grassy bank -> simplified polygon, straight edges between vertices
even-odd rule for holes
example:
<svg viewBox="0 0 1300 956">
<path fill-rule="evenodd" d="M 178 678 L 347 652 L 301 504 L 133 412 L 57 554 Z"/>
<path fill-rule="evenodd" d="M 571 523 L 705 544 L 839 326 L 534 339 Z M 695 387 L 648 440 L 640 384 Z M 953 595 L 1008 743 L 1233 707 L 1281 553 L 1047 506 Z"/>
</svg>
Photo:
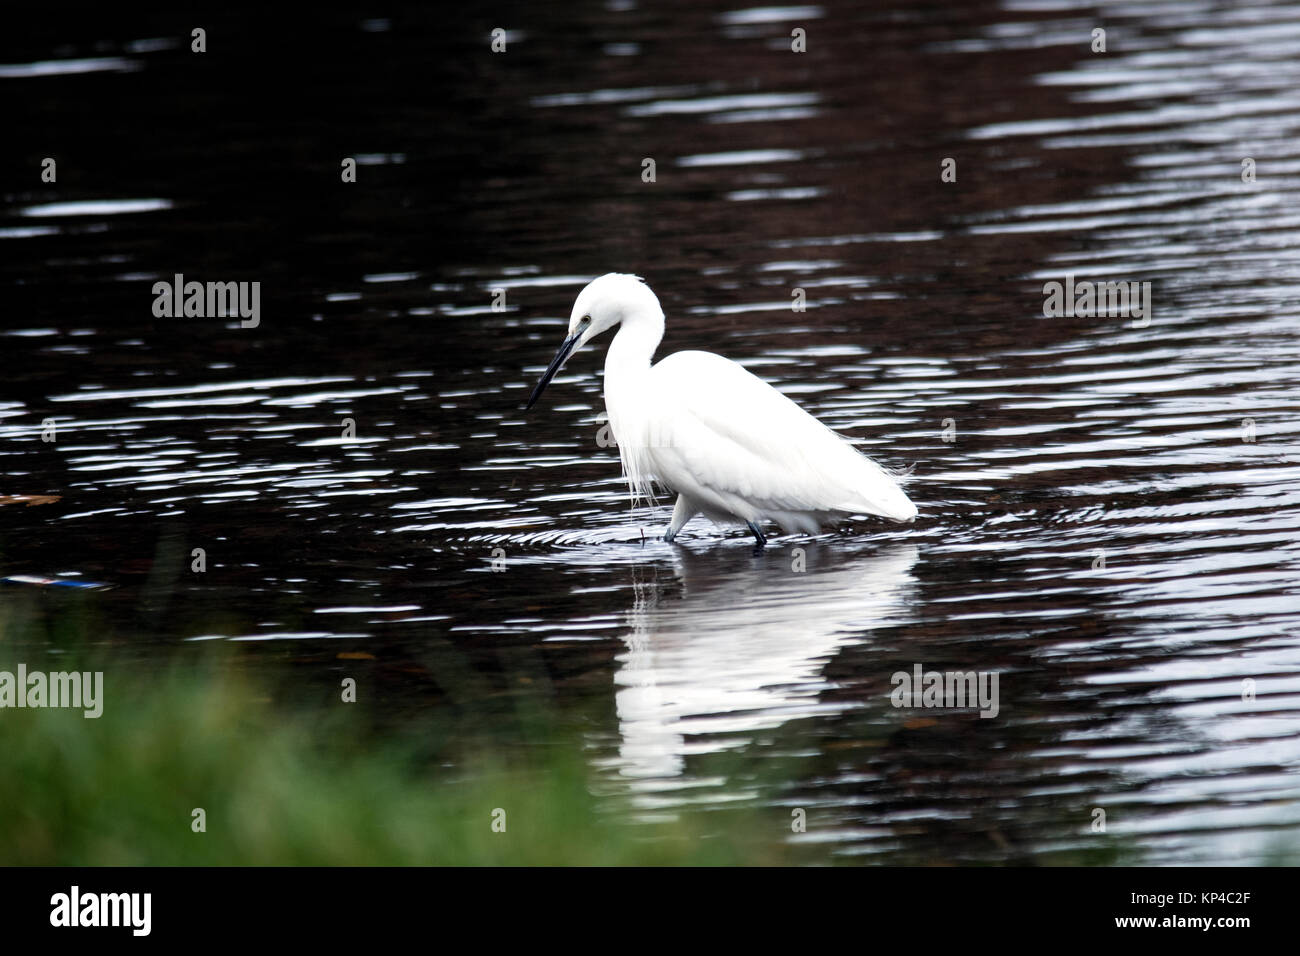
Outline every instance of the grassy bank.
<svg viewBox="0 0 1300 956">
<path fill-rule="evenodd" d="M 224 864 L 323 865 L 348 864 L 686 864 L 777 863 L 787 860 L 781 821 L 756 812 L 690 813 L 671 822 L 636 825 L 612 810 L 611 798 L 592 795 L 596 785 L 573 736 L 506 759 L 482 751 L 431 761 L 411 739 L 381 738 L 357 726 L 345 705 L 327 711 L 275 703 L 273 691 L 253 685 L 235 669 L 210 663 L 158 675 L 122 674 L 120 667 L 106 674 L 104 716 L 87 720 L 76 710 L 1 710 L 0 793 L 0 863 L 12 865 Z M 206 832 L 195 832 L 195 809 L 204 810 Z"/>
</svg>

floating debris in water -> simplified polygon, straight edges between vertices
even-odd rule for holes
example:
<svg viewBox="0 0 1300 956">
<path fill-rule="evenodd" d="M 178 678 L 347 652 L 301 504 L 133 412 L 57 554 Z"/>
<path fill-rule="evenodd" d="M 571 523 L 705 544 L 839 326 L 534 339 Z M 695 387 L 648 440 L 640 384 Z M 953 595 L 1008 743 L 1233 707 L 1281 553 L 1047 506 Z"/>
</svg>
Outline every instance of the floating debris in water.
<svg viewBox="0 0 1300 956">
<path fill-rule="evenodd" d="M 31 575 L 15 575 L 0 578 L 0 583 L 35 585 L 45 587 L 57 587 L 77 589 L 107 589 L 115 586 L 107 583 L 85 581 L 69 578 L 53 578 Z"/>
</svg>

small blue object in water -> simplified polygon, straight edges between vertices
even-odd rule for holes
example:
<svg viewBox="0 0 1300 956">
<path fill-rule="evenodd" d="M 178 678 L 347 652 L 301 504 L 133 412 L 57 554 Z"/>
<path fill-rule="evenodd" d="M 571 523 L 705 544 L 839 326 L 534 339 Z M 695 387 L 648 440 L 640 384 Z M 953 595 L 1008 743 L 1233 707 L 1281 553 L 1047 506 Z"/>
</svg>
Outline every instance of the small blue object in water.
<svg viewBox="0 0 1300 956">
<path fill-rule="evenodd" d="M 83 581 L 78 579 L 62 578 L 50 578 L 32 575 L 14 575 L 0 578 L 0 583 L 23 584 L 47 587 L 57 587 L 77 589 L 103 589 L 110 588 L 114 585 L 104 583 Z"/>
</svg>

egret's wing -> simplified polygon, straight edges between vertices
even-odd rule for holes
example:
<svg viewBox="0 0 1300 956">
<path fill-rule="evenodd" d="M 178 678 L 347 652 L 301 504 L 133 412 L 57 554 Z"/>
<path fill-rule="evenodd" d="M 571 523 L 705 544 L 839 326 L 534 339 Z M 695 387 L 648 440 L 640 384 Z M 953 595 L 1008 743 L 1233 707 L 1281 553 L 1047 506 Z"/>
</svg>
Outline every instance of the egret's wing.
<svg viewBox="0 0 1300 956">
<path fill-rule="evenodd" d="M 653 405 L 644 460 L 661 482 L 717 509 L 744 516 L 750 513 L 841 511 L 880 514 L 905 520 L 916 514 L 913 506 L 889 475 L 785 396 L 734 362 L 706 352 L 679 352 L 658 363 L 650 373 Z"/>
</svg>

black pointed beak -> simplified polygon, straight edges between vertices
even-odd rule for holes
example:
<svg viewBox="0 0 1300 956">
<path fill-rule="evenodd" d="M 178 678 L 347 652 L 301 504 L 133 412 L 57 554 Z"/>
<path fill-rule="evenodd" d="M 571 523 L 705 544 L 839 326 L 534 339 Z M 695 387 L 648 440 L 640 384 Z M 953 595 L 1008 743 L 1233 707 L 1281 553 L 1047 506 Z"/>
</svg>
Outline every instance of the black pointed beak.
<svg viewBox="0 0 1300 956">
<path fill-rule="evenodd" d="M 575 349 L 581 336 L 581 331 L 565 339 L 555 356 L 530 395 L 524 410 L 530 409 L 546 387 L 557 373 Z"/>
</svg>

